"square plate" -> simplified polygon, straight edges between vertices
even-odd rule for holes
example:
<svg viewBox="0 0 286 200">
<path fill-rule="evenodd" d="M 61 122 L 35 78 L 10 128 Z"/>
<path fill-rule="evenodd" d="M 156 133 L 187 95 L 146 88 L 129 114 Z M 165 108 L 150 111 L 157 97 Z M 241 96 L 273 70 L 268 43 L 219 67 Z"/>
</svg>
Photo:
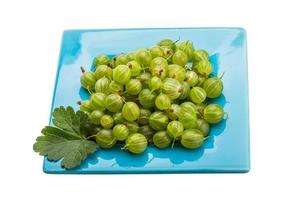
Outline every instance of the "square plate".
<svg viewBox="0 0 286 200">
<path fill-rule="evenodd" d="M 160 40 L 164 38 L 170 38 L 174 40 L 188 40 L 192 41 L 196 49 L 204 49 L 208 51 L 214 68 L 215 74 L 220 75 L 225 72 L 223 79 L 224 85 L 223 95 L 214 101 L 222 106 L 228 115 L 228 119 L 223 121 L 217 125 L 211 127 L 210 136 L 201 148 L 193 151 L 187 150 L 177 146 L 163 150 L 152 147 L 148 147 L 145 153 L 140 155 L 133 155 L 127 152 L 120 150 L 120 145 L 110 150 L 105 150 L 99 149 L 94 155 L 90 155 L 80 166 L 72 170 L 66 170 L 60 167 L 60 161 L 54 162 L 50 162 L 45 157 L 43 169 L 45 173 L 56 173 L 65 174 L 74 173 L 78 174 L 97 173 L 183 173 L 198 172 L 202 173 L 217 172 L 248 172 L 250 168 L 248 94 L 247 60 L 246 39 L 246 34 L 244 29 L 238 28 L 156 28 L 154 29 L 128 29 L 106 30 L 70 30 L 64 31 L 63 36 L 52 105 L 52 111 L 55 107 L 72 105 L 75 109 L 79 108 L 76 102 L 82 99 L 88 99 L 88 94 L 80 87 L 80 66 L 90 67 L 95 56 L 102 54 L 115 55 L 125 52 L 132 51 L 141 47 L 149 47 L 155 44 Z"/>
</svg>

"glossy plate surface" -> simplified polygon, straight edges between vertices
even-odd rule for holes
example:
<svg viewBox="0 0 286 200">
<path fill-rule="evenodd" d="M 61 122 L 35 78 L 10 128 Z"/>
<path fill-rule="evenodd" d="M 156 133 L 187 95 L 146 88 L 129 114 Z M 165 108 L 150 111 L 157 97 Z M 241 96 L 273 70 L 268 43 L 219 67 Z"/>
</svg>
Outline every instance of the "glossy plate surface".
<svg viewBox="0 0 286 200">
<path fill-rule="evenodd" d="M 52 111 L 55 107 L 72 105 L 76 110 L 78 108 L 77 101 L 88 98 L 87 93 L 80 87 L 80 65 L 89 70 L 94 57 L 101 54 L 115 55 L 124 52 L 132 51 L 141 47 L 149 47 L 155 44 L 160 40 L 164 38 L 187 40 L 192 41 L 196 49 L 204 49 L 208 51 L 216 74 L 220 75 L 225 72 L 223 79 L 224 85 L 223 95 L 214 101 L 224 107 L 224 109 L 228 114 L 228 119 L 215 126 L 212 126 L 210 136 L 202 148 L 193 151 L 187 150 L 177 146 L 173 149 L 160 150 L 149 146 L 147 150 L 143 155 L 133 155 L 125 151 L 120 150 L 119 146 L 109 150 L 99 150 L 93 155 L 92 155 L 77 168 L 72 170 L 66 170 L 60 167 L 60 162 L 50 162 L 45 157 L 43 169 L 47 173 L 76 173 L 80 174 L 93 173 L 179 173 L 199 172 L 201 173 L 216 172 L 248 172 L 250 168 L 249 135 L 248 90 L 247 65 L 246 35 L 245 30 L 238 28 L 169 28 L 167 29 L 130 29 L 108 30 L 68 30 L 63 33 L 62 43 L 59 61 L 52 107 Z"/>
</svg>

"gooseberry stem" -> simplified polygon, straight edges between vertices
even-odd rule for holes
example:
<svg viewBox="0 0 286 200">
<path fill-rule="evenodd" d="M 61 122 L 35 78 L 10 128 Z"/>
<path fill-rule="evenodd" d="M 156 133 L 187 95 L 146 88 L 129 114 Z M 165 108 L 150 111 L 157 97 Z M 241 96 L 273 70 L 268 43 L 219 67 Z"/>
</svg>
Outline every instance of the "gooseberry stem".
<svg viewBox="0 0 286 200">
<path fill-rule="evenodd" d="M 80 67 L 82 73 L 85 73 L 85 68 L 84 70 L 83 66 Z"/>
<path fill-rule="evenodd" d="M 95 137 L 97 135 L 91 135 L 87 137 L 85 138 L 88 139 Z"/>
<path fill-rule="evenodd" d="M 222 79 L 225 73 L 224 71 L 221 76 L 220 75 L 219 79 Z"/>
<path fill-rule="evenodd" d="M 171 148 L 173 148 L 175 143 L 176 138 L 174 137 Z"/>
<path fill-rule="evenodd" d="M 179 40 L 180 42 L 180 35 L 179 38 L 173 43 L 176 44 Z"/>
</svg>

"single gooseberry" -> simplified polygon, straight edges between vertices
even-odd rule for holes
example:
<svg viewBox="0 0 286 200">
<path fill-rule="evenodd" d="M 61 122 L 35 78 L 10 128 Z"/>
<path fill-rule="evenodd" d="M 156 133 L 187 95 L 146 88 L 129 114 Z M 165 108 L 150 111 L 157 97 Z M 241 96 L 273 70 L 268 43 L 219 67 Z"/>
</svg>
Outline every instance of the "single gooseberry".
<svg viewBox="0 0 286 200">
<path fill-rule="evenodd" d="M 114 126 L 112 132 L 116 139 L 120 141 L 124 141 L 128 136 L 129 135 L 129 131 L 126 125 L 122 124 L 118 124 Z"/>
<path fill-rule="evenodd" d="M 225 113 L 224 112 L 224 111 L 221 106 L 220 106 L 216 104 L 210 104 L 206 106 L 203 112 L 203 116 L 206 121 L 211 124 L 215 124 L 220 122 L 223 118 Z"/>
<path fill-rule="evenodd" d="M 139 126 L 138 132 L 144 135 L 147 139 L 151 139 L 154 133 L 154 131 L 149 125 L 145 125 L 140 127 Z"/>
<path fill-rule="evenodd" d="M 207 95 L 204 89 L 200 87 L 193 87 L 190 92 L 190 97 L 191 101 L 197 104 L 200 104 L 205 101 Z"/>
<path fill-rule="evenodd" d="M 100 55 L 98 56 L 94 59 L 93 65 L 95 66 L 104 65 L 106 65 L 109 61 L 109 59 L 107 55 Z"/>
<path fill-rule="evenodd" d="M 148 108 L 146 109 L 154 107 L 155 105 L 156 94 L 153 92 L 152 92 L 148 89 L 143 89 L 139 94 L 139 96 L 138 96 L 140 104 L 144 107 L 142 108 Z"/>
<path fill-rule="evenodd" d="M 166 46 L 172 49 L 173 50 L 177 49 L 176 48 L 176 42 L 172 41 L 174 40 L 168 39 L 164 39 L 158 42 L 160 43 L 156 44 L 159 46 Z"/>
<path fill-rule="evenodd" d="M 199 74 L 205 77 L 208 77 L 212 72 L 213 71 L 212 66 L 210 61 L 206 60 L 202 60 L 198 62 L 193 66 L 193 69 Z"/>
<path fill-rule="evenodd" d="M 222 92 L 223 88 L 223 84 L 221 80 L 222 76 L 221 77 L 217 78 L 219 77 L 213 77 L 208 79 L 204 82 L 203 87 L 206 92 L 208 98 L 216 98 L 220 96 Z"/>
<path fill-rule="evenodd" d="M 97 66 L 95 71 L 94 74 L 96 80 L 98 80 L 102 78 L 103 77 L 107 77 L 108 79 L 112 79 L 112 75 L 113 71 L 112 68 L 111 68 L 106 65 L 101 65 Z"/>
<path fill-rule="evenodd" d="M 110 82 L 108 78 L 104 77 L 100 78 L 100 79 L 96 81 L 95 86 L 95 91 L 99 93 L 103 93 L 108 94 L 109 92 L 109 86 Z"/>
<path fill-rule="evenodd" d="M 170 78 L 166 78 L 163 83 L 161 88 L 163 92 L 164 93 L 169 96 L 170 99 L 173 100 L 179 98 L 183 91 L 183 90 L 182 86 L 180 82 L 174 79 Z"/>
<path fill-rule="evenodd" d="M 182 82 L 182 88 L 183 90 L 179 98 L 179 99 L 183 100 L 187 98 L 188 96 L 189 98 L 190 92 L 190 87 L 188 83 L 186 82 Z"/>
<path fill-rule="evenodd" d="M 170 98 L 165 94 L 161 93 L 156 97 L 155 102 L 156 107 L 160 110 L 166 110 L 170 108 L 171 106 L 171 102 Z"/>
<path fill-rule="evenodd" d="M 172 142 L 172 138 L 168 135 L 166 131 L 160 131 L 156 133 L 153 136 L 153 142 L 155 146 L 161 149 L 166 148 L 169 146 L 170 146 L 171 142 Z"/>
<path fill-rule="evenodd" d="M 113 122 L 114 124 L 113 118 L 109 115 L 103 115 L 100 120 L 100 124 L 103 128 L 108 129 L 112 128 L 113 126 Z"/>
<path fill-rule="evenodd" d="M 183 147 L 190 149 L 195 149 L 200 147 L 205 139 L 202 132 L 196 129 L 188 129 L 184 131 L 181 137 L 181 139 L 180 141 Z"/>
<path fill-rule="evenodd" d="M 182 50 L 188 57 L 188 60 L 191 60 L 193 56 L 194 51 L 194 47 L 193 47 L 192 43 L 191 43 L 188 41 L 184 41 L 178 44 L 177 45 L 176 49 Z"/>
<path fill-rule="evenodd" d="M 122 97 L 117 94 L 112 94 L 108 95 L 105 99 L 105 108 L 107 109 L 111 112 L 117 112 L 121 111 L 123 104 L 123 102 Z"/>
<path fill-rule="evenodd" d="M 115 65 L 117 66 L 120 65 L 126 65 L 129 61 L 129 59 L 127 55 L 125 54 L 120 54 L 120 55 L 116 57 Z"/>
<path fill-rule="evenodd" d="M 142 89 L 142 85 L 140 81 L 136 79 L 131 79 L 126 85 L 125 90 L 126 88 L 127 93 L 129 93 L 131 95 L 138 95 Z"/>
<path fill-rule="evenodd" d="M 96 82 L 96 80 L 93 72 L 88 71 L 88 72 L 85 71 L 83 67 L 81 67 L 82 73 L 80 80 L 82 87 L 90 91 L 94 90 L 94 86 Z"/>
<path fill-rule="evenodd" d="M 178 65 L 183 66 L 187 64 L 189 59 L 188 58 L 187 54 L 184 51 L 180 50 L 176 50 L 172 57 L 172 59 L 173 63 Z"/>
<path fill-rule="evenodd" d="M 93 107 L 97 110 L 99 110 L 104 111 L 105 109 L 105 102 L 106 94 L 102 93 L 95 93 L 91 95 L 91 103 Z"/>
<path fill-rule="evenodd" d="M 178 80 L 179 82 L 183 82 L 185 80 L 186 76 L 186 71 L 183 67 L 176 64 L 172 64 L 168 66 L 168 77 L 171 78 Z"/>
<path fill-rule="evenodd" d="M 131 76 L 131 72 L 128 66 L 126 65 L 119 65 L 114 69 L 113 70 L 113 80 L 121 84 L 125 84 L 129 81 Z"/>
<path fill-rule="evenodd" d="M 112 148 L 116 143 L 116 138 L 113 136 L 112 131 L 113 130 L 107 129 L 101 129 L 96 135 L 95 137 L 97 145 L 102 148 Z"/>
<path fill-rule="evenodd" d="M 113 119 L 115 124 L 120 124 L 125 122 L 125 120 L 121 112 L 117 112 L 119 113 L 114 113 L 113 115 Z"/>
<path fill-rule="evenodd" d="M 155 111 L 157 112 L 153 112 L 150 116 L 149 119 L 149 123 L 150 127 L 154 129 L 155 130 L 165 130 L 168 124 L 169 120 L 166 114 L 162 112 L 159 111 Z"/>
<path fill-rule="evenodd" d="M 138 76 L 141 72 L 142 68 L 140 64 L 137 62 L 133 60 L 127 63 L 128 68 L 129 67 L 131 72 L 131 76 L 134 77 Z"/>
<path fill-rule="evenodd" d="M 126 102 L 123 107 L 122 110 L 123 117 L 128 121 L 134 121 L 138 119 L 140 115 L 140 110 L 137 104 L 133 102 Z"/>
<path fill-rule="evenodd" d="M 196 86 L 197 82 L 198 84 L 199 78 L 199 77 L 196 72 L 192 71 L 189 71 L 189 69 L 186 73 L 185 81 L 189 84 L 190 87 L 192 87 Z"/>
<path fill-rule="evenodd" d="M 138 132 L 139 127 L 137 122 L 134 121 L 130 122 L 126 121 L 124 124 L 126 125 L 129 131 L 129 133 L 134 133 Z"/>
<path fill-rule="evenodd" d="M 135 53 L 135 60 L 140 64 L 146 67 L 147 66 L 149 66 L 152 59 L 152 56 L 148 49 L 144 48 L 142 48 L 138 49 Z"/>
<path fill-rule="evenodd" d="M 159 46 L 154 46 L 150 48 L 150 52 L 152 56 L 152 58 L 161 57 L 165 56 L 164 55 L 164 53 L 161 47 Z"/>
<path fill-rule="evenodd" d="M 126 138 L 126 143 L 124 147 L 124 149 L 126 149 L 132 153 L 137 154 L 143 153 L 146 150 L 147 146 L 147 140 L 145 136 L 139 133 L 134 133 L 130 135 L 129 135 L 127 139 Z"/>
</svg>

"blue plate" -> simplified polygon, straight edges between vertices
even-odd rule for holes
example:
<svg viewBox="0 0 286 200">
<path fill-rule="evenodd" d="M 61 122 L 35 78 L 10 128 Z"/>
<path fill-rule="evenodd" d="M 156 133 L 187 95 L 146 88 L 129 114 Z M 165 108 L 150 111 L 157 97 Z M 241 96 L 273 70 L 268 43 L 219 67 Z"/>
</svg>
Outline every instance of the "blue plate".
<svg viewBox="0 0 286 200">
<path fill-rule="evenodd" d="M 225 72 L 223 79 L 224 85 L 223 95 L 214 101 L 224 107 L 224 109 L 228 114 L 228 119 L 223 121 L 219 124 L 211 127 L 210 136 L 202 147 L 196 150 L 192 151 L 176 146 L 172 149 L 160 150 L 150 146 L 145 153 L 140 155 L 133 155 L 125 151 L 120 150 L 120 145 L 110 150 L 98 150 L 94 155 L 90 155 L 80 166 L 72 170 L 66 170 L 60 167 L 60 161 L 54 162 L 48 161 L 45 157 L 43 169 L 45 173 L 54 173 L 65 174 L 74 173 L 78 174 L 97 173 L 181 173 L 198 172 L 202 173 L 206 172 L 248 172 L 250 168 L 248 89 L 247 64 L 246 35 L 245 30 L 240 28 L 156 28 L 154 29 L 128 29 L 106 30 L 70 30 L 64 31 L 63 36 L 52 105 L 52 110 L 57 107 L 70 105 L 78 109 L 77 101 L 88 98 L 88 94 L 80 87 L 80 66 L 84 66 L 86 69 L 90 68 L 92 62 L 95 56 L 102 54 L 114 55 L 134 50 L 141 47 L 149 47 L 155 44 L 163 38 L 170 38 L 174 40 L 188 40 L 192 41 L 196 49 L 204 49 L 208 51 L 214 68 L 215 74 L 220 75 Z"/>
</svg>

